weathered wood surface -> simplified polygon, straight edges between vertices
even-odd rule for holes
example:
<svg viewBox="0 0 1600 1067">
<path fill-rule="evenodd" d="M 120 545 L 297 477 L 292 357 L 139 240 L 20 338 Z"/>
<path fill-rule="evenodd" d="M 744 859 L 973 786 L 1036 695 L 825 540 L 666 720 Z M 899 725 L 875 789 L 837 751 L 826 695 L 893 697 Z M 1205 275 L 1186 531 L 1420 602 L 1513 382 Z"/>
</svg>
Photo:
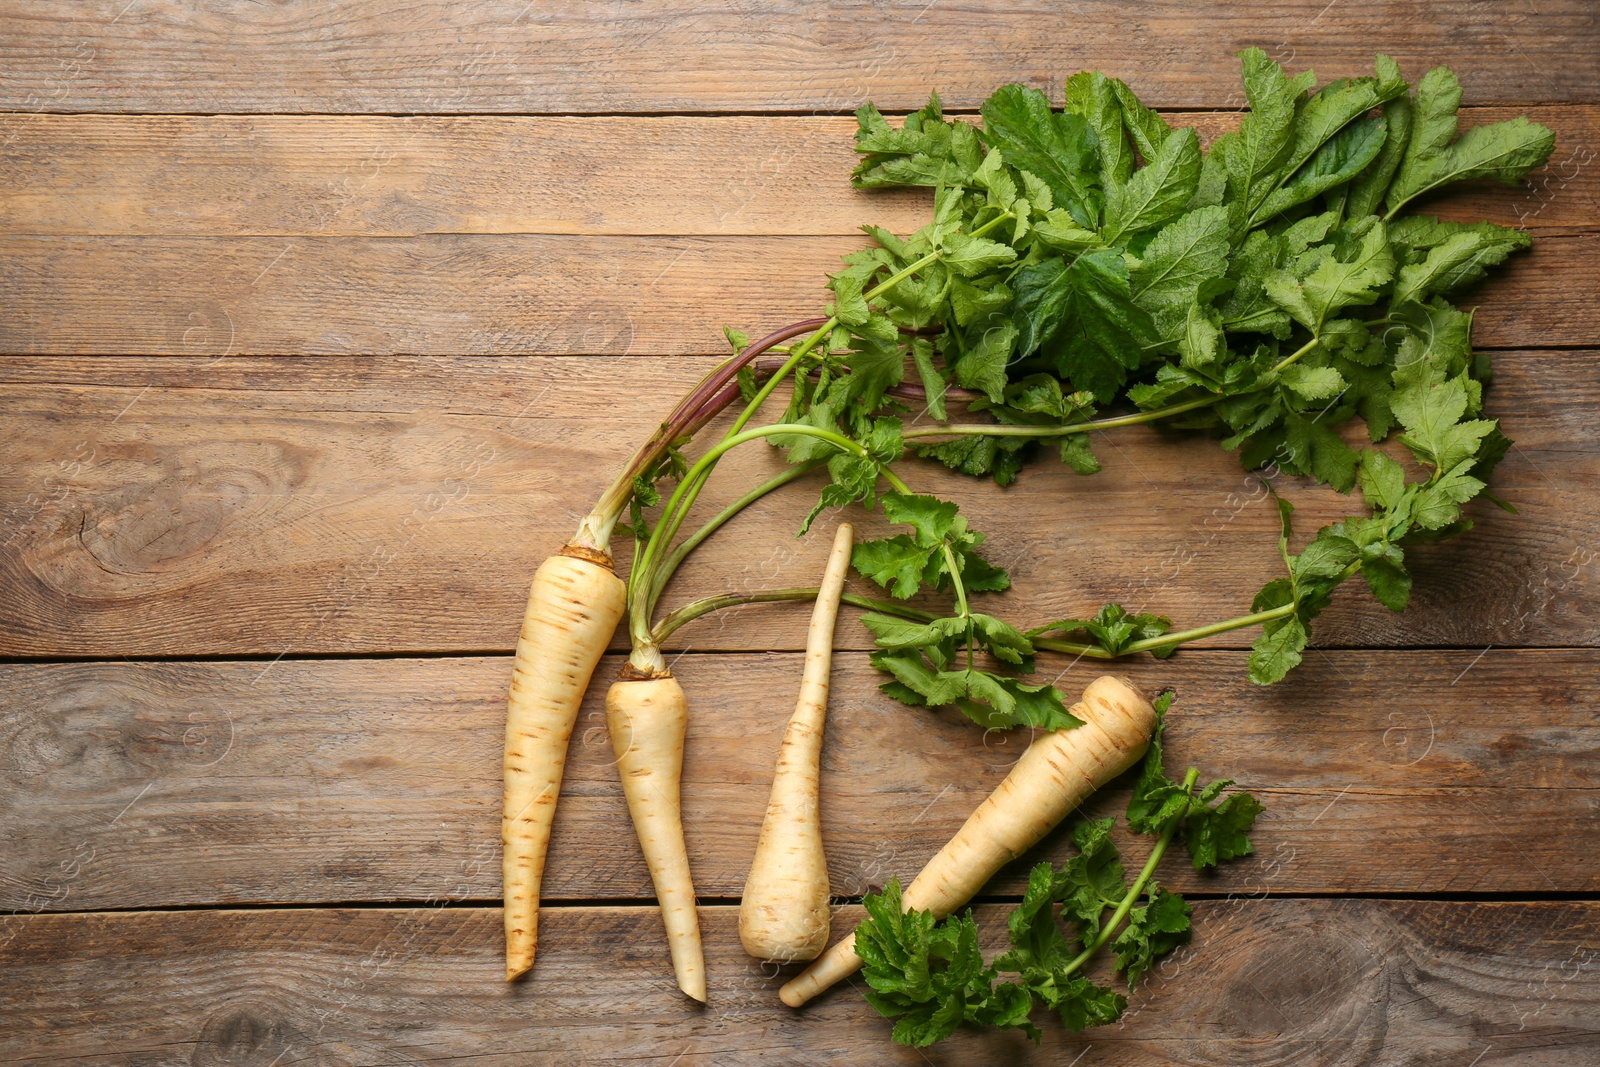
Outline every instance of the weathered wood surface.
<svg viewBox="0 0 1600 1067">
<path fill-rule="evenodd" d="M 115 914 L 0 918 L 0 1051 L 14 1064 L 117 1061 L 135 1065 L 339 1064 L 354 1067 L 468 1062 L 487 1065 L 682 1064 L 1035 1064 L 1348 1065 L 1378 1063 L 1573 1065 L 1600 1058 L 1595 938 L 1600 937 L 1600 904 L 1270 900 L 1197 902 L 1194 939 L 1136 994 L 1123 1024 L 1075 1036 L 1041 1012 L 1042 1048 L 1017 1033 L 967 1032 L 924 1052 L 890 1044 L 889 1027 L 851 987 L 841 986 L 798 1013 L 780 1005 L 772 972 L 742 955 L 733 907 L 705 907 L 709 1004 L 693 1005 L 673 987 L 657 916 L 644 908 L 563 907 L 544 912 L 539 958 L 527 983 L 507 987 L 498 974 L 501 928 L 497 909 L 460 908 Z M 1004 931 L 1001 907 L 978 909 L 991 952 Z M 858 906 L 835 913 L 836 935 L 860 920 Z"/>
<path fill-rule="evenodd" d="M 320 237 L 91 237 L 15 236 L 0 238 L 0 284 L 14 313 L 0 319 L 0 354 L 250 355 L 255 354 L 565 354 L 588 355 L 703 354 L 726 350 L 721 327 L 784 323 L 815 315 L 825 302 L 824 274 L 838 268 L 838 257 L 867 243 L 864 237 L 690 237 L 441 234 L 410 238 Z M 1547 235 L 1460 300 L 1478 307 L 1473 340 L 1483 349 L 1543 345 L 1600 345 L 1600 309 L 1589 294 L 1600 281 L 1600 234 Z"/>
<path fill-rule="evenodd" d="M 74 235 L 413 236 L 436 233 L 643 234 L 797 236 L 856 234 L 864 221 L 909 233 L 929 219 L 931 193 L 917 190 L 863 191 L 849 187 L 856 121 L 838 116 L 654 116 L 650 117 L 122 116 L 0 115 L 0 233 Z M 1518 188 L 1487 182 L 1457 186 L 1417 208 L 1468 222 L 1483 219 L 1546 233 L 1600 227 L 1600 112 L 1594 105 L 1465 109 L 1463 129 L 1523 114 L 1554 129 L 1558 146 L 1550 164 Z M 1206 139 L 1239 123 L 1235 112 L 1178 112 L 1165 116 L 1175 126 L 1195 125 Z"/>
<path fill-rule="evenodd" d="M 0 1060 L 42 1064 L 118 1059 L 133 1064 L 645 1063 L 1572 1064 L 1600 1060 L 1599 904 L 1330 898 L 1346 894 L 1596 894 L 1598 655 L 1592 579 L 1600 512 L 1596 376 L 1600 9 L 1574 0 L 1528 7 L 1309 0 L 1261 5 L 750 5 L 243 3 L 0 3 L 0 138 L 0 656 L 95 661 L 0 664 L 0 911 Z M 1252 43 L 1324 79 L 1363 72 L 1382 48 L 1413 77 L 1440 62 L 1461 74 L 1470 125 L 1525 111 L 1558 131 L 1553 164 L 1522 188 L 1472 186 L 1425 209 L 1537 230 L 1538 246 L 1476 293 L 1479 346 L 1500 349 L 1490 407 L 1517 442 L 1495 485 L 1523 514 L 1481 509 L 1472 535 L 1414 552 L 1415 603 L 1394 617 L 1352 587 L 1321 620 L 1304 668 L 1270 691 L 1245 682 L 1241 632 L 1163 663 L 1120 664 L 1143 684 L 1180 686 L 1170 761 L 1236 777 L 1266 801 L 1255 858 L 1203 879 L 1172 863 L 1170 883 L 1196 894 L 1197 946 L 1172 959 L 1121 1026 L 1080 1039 L 1049 1023 L 1043 1052 L 1014 1035 L 961 1034 L 948 1047 L 912 1052 L 848 989 L 795 1015 L 737 946 L 732 907 L 705 907 L 713 1004 L 695 1011 L 674 991 L 645 874 L 610 765 L 598 693 L 584 707 L 555 834 L 540 960 L 531 985 L 500 983 L 498 893 L 498 740 L 509 649 L 533 566 L 567 535 L 615 465 L 722 347 L 723 322 L 758 329 L 816 312 L 823 278 L 868 220 L 906 231 L 926 218 L 926 195 L 851 191 L 851 107 L 919 107 L 931 88 L 963 111 L 1009 80 L 1059 93 L 1066 73 L 1097 66 L 1209 136 L 1237 122 L 1236 52 Z M 1018 582 L 1000 610 L 1032 623 L 1118 599 L 1196 624 L 1236 613 L 1275 568 L 1273 510 L 1231 457 L 1203 443 L 1140 429 L 1096 441 L 1106 472 L 1081 480 L 1044 460 L 1009 492 L 917 467 L 918 484 L 961 500 Z M 860 627 L 844 622 L 823 807 L 836 894 L 915 872 L 1004 772 L 1025 739 L 983 736 L 955 715 L 911 712 L 875 692 Z M 805 611 L 778 605 L 701 621 L 673 642 L 679 665 L 694 706 L 683 802 L 700 893 L 724 902 L 740 891 L 799 661 Z M 828 537 L 790 538 L 812 486 L 761 504 L 687 567 L 670 597 L 813 581 Z M 1305 533 L 1345 512 L 1338 496 L 1279 478 Z M 777 461 L 758 448 L 732 458 L 706 501 Z M 988 889 L 1015 895 L 1029 862 L 1070 853 L 1060 830 Z M 1070 692 L 1102 668 L 1045 656 Z M 117 663 L 121 657 L 250 656 L 244 660 Z M 1086 810 L 1109 814 L 1125 800 L 1126 781 Z M 454 658 L 297 659 L 413 652 Z M 992 948 L 1004 911 L 980 908 Z M 454 904 L 334 910 L 320 904 Z M 311 906 L 231 913 L 227 904 Z"/>
<path fill-rule="evenodd" d="M 510 650 L 536 563 L 567 539 L 607 478 L 708 365 L 706 359 L 15 359 L 0 361 L 0 583 L 0 656 L 123 656 Z M 1232 456 L 1204 439 L 1134 427 L 1095 440 L 1105 471 L 1083 479 L 1043 454 L 1008 491 L 919 462 L 908 468 L 915 485 L 956 498 L 990 539 L 988 552 L 1014 574 L 1015 592 L 994 602 L 1023 623 L 1078 616 L 1110 599 L 1163 611 L 1186 627 L 1239 615 L 1256 589 L 1277 572 L 1275 508 Z M 1594 351 L 1500 352 L 1488 406 L 1518 443 L 1496 473 L 1495 486 L 1522 514 L 1478 506 L 1471 534 L 1411 552 L 1417 588 L 1405 614 L 1391 615 L 1354 581 L 1316 626 L 1319 645 L 1576 645 L 1596 642 L 1593 533 L 1600 521 L 1600 452 Z M 760 503 L 690 559 L 668 599 L 813 583 L 821 570 L 827 536 L 792 537 L 818 488 L 803 481 Z M 804 647 L 805 611 L 784 605 L 743 610 L 738 625 L 699 622 L 674 639 L 674 648 L 794 649 Z M 1281 477 L 1303 535 L 1348 513 L 1352 500 Z M 705 496 L 709 507 L 782 461 L 760 445 L 733 454 Z M 845 647 L 865 647 L 865 632 L 851 623 L 839 628 Z M 1254 637 L 1240 632 L 1212 642 L 1239 648 Z M 866 515 L 861 535 L 876 537 L 882 525 Z"/>
<path fill-rule="evenodd" d="M 1231 106 L 1241 97 L 1233 53 L 1252 44 L 1327 79 L 1369 72 L 1374 50 L 1387 49 L 1413 77 L 1441 62 L 1458 70 L 1472 99 L 1483 102 L 1594 101 L 1600 92 L 1600 70 L 1579 58 L 1596 54 L 1600 17 L 1581 0 L 1512 7 L 1461 0 L 1420 6 L 1376 0 L 1284 0 L 1268 5 L 1207 6 L 1173 3 L 1133 7 L 1111 2 L 981 5 L 905 0 L 893 3 L 765 3 L 709 8 L 681 0 L 651 5 L 503 0 L 466 5 L 418 4 L 399 9 L 372 0 L 149 4 L 94 0 L 73 5 L 13 4 L 0 20 L 0 106 L 8 110 L 171 112 L 483 112 L 842 111 L 870 99 L 886 107 L 918 107 L 936 87 L 952 106 L 973 107 L 996 85 L 1018 80 L 1058 91 L 1065 75 L 1089 66 L 1128 80 L 1150 103 L 1165 106 Z"/>
<path fill-rule="evenodd" d="M 198 904 L 498 898 L 500 742 L 509 659 L 460 659 L 0 666 L 0 750 L 5 752 L 0 799 L 0 910 L 88 910 Z M 1233 778 L 1265 802 L 1254 858 L 1199 877 L 1181 860 L 1168 865 L 1162 880 L 1185 891 L 1221 893 L 1544 893 L 1600 891 L 1591 845 L 1600 829 L 1600 660 L 1590 651 L 1495 651 L 1317 653 L 1284 684 L 1264 690 L 1247 682 L 1242 652 L 1194 652 L 1126 668 L 1139 685 L 1178 687 L 1168 766 Z M 986 736 L 958 714 L 908 710 L 874 689 L 881 676 L 856 652 L 837 657 L 822 781 L 823 820 L 834 895 L 859 896 L 871 885 L 914 876 L 999 781 L 1027 743 L 1027 733 Z M 753 854 L 779 740 L 799 682 L 800 655 L 686 655 L 675 663 L 692 705 L 682 804 L 696 888 L 703 898 L 738 897 Z M 640 899 L 652 895 L 617 780 L 604 723 L 603 691 L 622 661 L 604 660 L 575 730 L 543 891 L 548 899 Z M 988 894 L 1021 893 L 1031 864 L 1073 854 L 1064 826 L 987 888 Z M 1073 698 L 1104 668 L 1048 656 L 1041 669 Z M 1127 800 L 1127 780 L 1085 807 L 1093 818 L 1116 813 Z M 1118 838 L 1141 858 L 1149 841 Z"/>
</svg>

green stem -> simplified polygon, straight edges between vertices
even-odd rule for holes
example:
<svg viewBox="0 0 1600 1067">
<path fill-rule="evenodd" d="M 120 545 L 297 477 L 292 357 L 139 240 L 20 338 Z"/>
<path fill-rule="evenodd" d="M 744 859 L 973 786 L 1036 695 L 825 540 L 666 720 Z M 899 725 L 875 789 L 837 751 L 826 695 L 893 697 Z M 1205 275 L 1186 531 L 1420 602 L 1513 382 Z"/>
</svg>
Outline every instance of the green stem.
<svg viewBox="0 0 1600 1067">
<path fill-rule="evenodd" d="M 1293 364 L 1320 344 L 1320 336 L 1314 335 L 1308 342 L 1289 356 L 1283 359 L 1272 368 L 1274 374 Z"/>
<path fill-rule="evenodd" d="M 725 441 L 739 434 L 778 386 L 810 352 L 813 348 L 840 323 L 836 315 L 827 320 L 802 342 L 791 350 L 783 364 L 759 390 L 737 417 L 724 436 Z M 658 524 L 657 532 L 663 534 L 665 542 L 670 543 L 693 505 L 715 465 L 714 461 L 693 481 L 687 474 L 679 489 L 689 487 L 679 511 L 664 511 Z M 658 583 L 654 575 L 647 575 L 646 580 L 653 589 Z M 664 585 L 666 579 L 662 578 L 659 584 Z"/>
<path fill-rule="evenodd" d="M 858 594 L 844 593 L 841 599 L 842 603 L 868 610 L 899 617 L 918 622 L 930 622 L 940 617 L 938 614 L 919 609 L 897 602 L 862 596 Z"/>
<path fill-rule="evenodd" d="M 1239 629 L 1262 624 L 1294 614 L 1299 608 L 1298 602 L 1292 602 L 1278 607 L 1183 631 L 1178 631 L 1129 643 L 1118 653 L 1114 654 L 1097 645 L 1089 645 L 1041 637 L 1030 638 L 1033 645 L 1039 649 L 1092 658 L 1109 660 L 1141 652 L 1151 652 Z M 1360 569 L 1361 561 L 1355 560 L 1338 574 L 1337 583 L 1346 580 Z"/>
<path fill-rule="evenodd" d="M 1204 397 L 1134 414 L 1054 426 L 1016 426 L 981 424 L 946 424 L 903 431 L 903 439 L 927 437 L 972 435 L 997 436 L 1053 437 L 1147 423 L 1180 414 L 1216 403 L 1222 397 Z"/>
<path fill-rule="evenodd" d="M 751 441 L 781 434 L 792 434 L 817 438 L 858 456 L 870 455 L 864 447 L 843 434 L 809 425 L 776 423 L 730 435 L 709 450 L 692 465 L 676 488 L 662 513 L 662 518 L 634 564 L 630 591 L 630 634 L 636 645 L 648 643 L 651 636 L 648 622 L 654 567 L 666 541 L 663 535 L 666 517 L 679 511 L 686 492 L 730 450 Z"/>
<path fill-rule="evenodd" d="M 1291 603 L 1265 611 L 1253 613 L 1189 630 L 1175 632 L 1130 643 L 1125 649 L 1125 654 L 1157 650 L 1182 644 L 1238 629 L 1262 624 L 1293 614 L 1297 609 L 1296 604 Z"/>
<path fill-rule="evenodd" d="M 884 478 L 897 493 L 908 496 L 915 495 L 908 485 L 886 465 L 881 468 L 881 473 Z"/>
<path fill-rule="evenodd" d="M 961 580 L 959 563 L 949 542 L 946 538 L 941 545 L 946 562 L 947 570 L 950 576 L 958 608 L 959 615 L 964 618 L 970 615 L 970 611 L 966 594 Z"/>
<path fill-rule="evenodd" d="M 1030 637 L 1029 640 L 1036 649 L 1051 651 L 1081 657 L 1102 660 L 1113 660 L 1119 658 L 1119 654 L 1115 654 L 1100 646 L 1040 637 Z"/>
<path fill-rule="evenodd" d="M 1180 814 L 1173 817 L 1163 831 L 1138 877 L 1107 923 L 1103 925 L 1095 941 L 1063 969 L 1061 977 L 1068 976 L 1078 970 L 1109 942 L 1153 876 L 1184 817 Z M 1191 794 L 1198 777 L 1198 769 L 1190 767 L 1187 772 L 1181 787 L 1184 794 Z"/>
<path fill-rule="evenodd" d="M 1178 631 L 1130 643 L 1115 655 L 1100 647 L 1046 638 L 1031 638 L 1032 642 L 1037 648 L 1100 659 L 1114 659 L 1124 655 L 1160 650 L 1234 630 L 1264 623 L 1293 614 L 1297 606 L 1292 603 L 1275 608 L 1183 631 Z"/>
<path fill-rule="evenodd" d="M 809 472 L 825 461 L 820 459 L 789 467 L 778 475 L 752 490 L 725 508 L 677 546 L 659 565 L 651 583 L 649 609 L 652 613 L 667 583 L 683 561 L 700 543 L 753 502 Z"/>
<path fill-rule="evenodd" d="M 818 587 L 770 590 L 751 594 L 725 594 L 702 598 L 691 602 L 670 613 L 657 623 L 651 634 L 652 641 L 658 646 L 664 643 L 668 637 L 684 625 L 707 614 L 727 608 L 748 604 L 814 599 L 818 591 Z"/>
<path fill-rule="evenodd" d="M 945 424 L 904 431 L 903 439 L 971 435 L 1005 437 L 1054 437 L 1149 423 L 1212 405 L 1226 398 L 1221 396 L 1206 396 L 1155 409 L 1126 415 L 1053 426 L 1009 426 L 985 424 Z M 1274 366 L 1271 371 L 1277 374 L 1300 359 L 1321 342 L 1314 336 L 1309 342 Z"/>
<path fill-rule="evenodd" d="M 740 432 L 782 381 L 839 323 L 837 316 L 833 316 L 790 352 L 787 359 L 773 375 L 759 390 L 736 419 L 725 436 L 732 436 Z"/>
<path fill-rule="evenodd" d="M 816 331 L 791 351 L 787 359 L 744 408 L 724 436 L 725 441 L 739 434 L 776 388 L 829 332 L 839 324 L 836 316 L 830 318 Z M 681 485 L 690 487 L 680 510 L 674 513 L 663 512 L 658 529 L 664 529 L 665 540 L 670 543 L 690 510 L 714 467 L 714 462 L 693 482 L 687 475 Z M 655 580 L 652 575 L 651 582 L 653 586 Z"/>
<path fill-rule="evenodd" d="M 682 606 L 663 618 L 652 631 L 652 640 L 658 646 L 685 624 L 716 611 L 748 604 L 814 600 L 819 592 L 819 587 L 813 586 L 761 591 L 749 594 L 722 594 L 698 599 Z M 849 593 L 841 595 L 841 602 L 856 607 L 919 622 L 929 622 L 937 618 L 935 614 L 898 603 Z"/>
</svg>

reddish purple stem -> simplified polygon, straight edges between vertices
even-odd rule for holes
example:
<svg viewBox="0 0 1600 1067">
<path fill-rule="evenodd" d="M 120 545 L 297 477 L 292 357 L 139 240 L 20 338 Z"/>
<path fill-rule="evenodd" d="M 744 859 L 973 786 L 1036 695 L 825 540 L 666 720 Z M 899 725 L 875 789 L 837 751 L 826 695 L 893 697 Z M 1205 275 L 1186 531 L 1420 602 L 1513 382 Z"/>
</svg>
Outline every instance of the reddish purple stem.
<svg viewBox="0 0 1600 1067">
<path fill-rule="evenodd" d="M 684 431 L 691 434 L 708 422 L 738 395 L 737 385 L 727 388 L 735 379 L 739 371 L 757 357 L 781 342 L 803 334 L 813 332 L 829 320 L 823 318 L 812 318 L 786 326 L 748 345 L 744 351 L 709 375 L 682 401 L 668 422 L 674 424 L 684 419 Z"/>
<path fill-rule="evenodd" d="M 821 318 L 812 318 L 786 326 L 752 343 L 738 356 L 707 376 L 678 406 L 668 420 L 674 438 L 685 435 L 693 436 L 741 394 L 736 378 L 740 370 L 752 364 L 758 356 L 784 341 L 815 330 L 828 320 Z M 927 403 L 927 391 L 920 383 L 902 383 L 887 389 L 887 395 L 913 403 Z M 953 403 L 969 403 L 982 397 L 982 393 L 952 386 L 946 389 L 946 398 Z M 784 361 L 774 359 L 757 362 L 751 368 L 758 379 L 769 377 L 781 369 Z"/>
</svg>

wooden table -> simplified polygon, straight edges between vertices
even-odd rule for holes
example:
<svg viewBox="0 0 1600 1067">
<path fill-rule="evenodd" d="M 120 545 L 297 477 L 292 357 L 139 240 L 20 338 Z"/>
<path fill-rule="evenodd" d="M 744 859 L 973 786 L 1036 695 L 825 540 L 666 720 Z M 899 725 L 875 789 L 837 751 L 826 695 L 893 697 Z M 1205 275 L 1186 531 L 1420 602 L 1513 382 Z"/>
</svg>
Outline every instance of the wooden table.
<svg viewBox="0 0 1600 1067">
<path fill-rule="evenodd" d="M 1515 6 L 1282 0 L 1266 6 L 897 4 L 217 3 L 0 3 L 0 709 L 0 1059 L 16 1064 L 363 1064 L 1575 1064 L 1600 1062 L 1596 529 L 1600 530 L 1599 244 L 1600 16 L 1581 0 Z M 804 610 L 756 607 L 686 628 L 672 651 L 693 705 L 683 805 L 706 931 L 711 1004 L 697 1009 L 678 994 L 593 695 L 582 711 L 552 845 L 540 955 L 530 983 L 500 980 L 499 751 L 511 649 L 531 572 L 570 532 L 613 468 L 722 350 L 723 323 L 760 331 L 816 311 L 821 279 L 869 221 L 907 232 L 927 215 L 927 196 L 852 192 L 851 109 L 866 99 L 903 113 L 936 88 L 959 111 L 1011 79 L 1059 92 L 1066 73 L 1098 66 L 1208 135 L 1237 122 L 1236 50 L 1254 43 L 1325 78 L 1360 73 L 1381 47 L 1414 78 L 1439 61 L 1459 71 L 1473 124 L 1524 112 L 1558 131 L 1552 166 L 1523 188 L 1466 188 L 1440 210 L 1532 229 L 1537 245 L 1477 293 L 1477 340 L 1497 364 L 1489 406 L 1517 442 L 1494 486 L 1521 515 L 1480 508 L 1472 534 L 1417 553 L 1414 605 L 1393 617 L 1357 588 L 1343 589 L 1301 671 L 1269 691 L 1244 681 L 1244 633 L 1127 669 L 1139 682 L 1179 687 L 1171 759 L 1235 777 L 1265 801 L 1256 857 L 1208 878 L 1171 866 L 1172 885 L 1195 898 L 1196 940 L 1137 993 L 1124 1023 L 1080 1038 L 1049 1022 L 1041 1051 L 1014 1035 L 969 1033 L 924 1054 L 889 1044 L 887 1026 L 847 987 L 796 1014 L 738 946 L 733 918 L 803 647 Z M 1190 438 L 1135 430 L 1100 443 L 1106 471 L 1087 480 L 1040 461 L 1012 489 L 918 471 L 975 515 L 1017 580 L 1006 613 L 1043 621 L 1115 599 L 1157 606 L 1185 624 L 1233 615 L 1275 566 L 1274 513 L 1231 455 Z M 845 899 L 918 868 L 997 781 L 1022 741 L 896 705 L 876 692 L 864 632 L 846 612 L 826 757 L 824 811 L 834 893 Z M 758 506 L 685 569 L 674 596 L 813 581 L 830 536 L 791 537 L 811 494 L 797 490 Z M 978 915 L 994 932 L 1032 861 L 1071 854 L 1060 831 L 992 884 Z M 1346 500 L 1285 478 L 1306 530 L 1344 514 Z M 1097 672 L 1051 659 L 1073 694 Z M 748 475 L 777 461 L 758 450 L 727 465 Z"/>
</svg>

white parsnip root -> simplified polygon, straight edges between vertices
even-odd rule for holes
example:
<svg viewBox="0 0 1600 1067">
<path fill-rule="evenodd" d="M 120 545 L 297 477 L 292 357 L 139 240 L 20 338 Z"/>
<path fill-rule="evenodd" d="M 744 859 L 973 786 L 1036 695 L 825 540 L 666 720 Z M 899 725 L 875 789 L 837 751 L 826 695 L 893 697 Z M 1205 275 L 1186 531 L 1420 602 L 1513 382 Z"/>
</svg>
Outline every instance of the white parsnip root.
<svg viewBox="0 0 1600 1067">
<path fill-rule="evenodd" d="M 507 949 L 506 978 L 512 980 L 531 969 L 537 946 L 539 896 L 547 849 L 570 737 L 587 684 L 625 610 L 625 585 L 612 570 L 608 554 L 571 545 L 543 562 L 534 577 L 516 649 L 509 699 L 504 755 L 504 787 L 502 820 L 504 917 Z"/>
<path fill-rule="evenodd" d="M 706 999 L 706 978 L 694 891 L 683 834 L 680 807 L 681 772 L 688 711 L 686 698 L 677 681 L 668 674 L 660 677 L 621 680 L 612 685 L 607 696 L 607 723 L 626 800 L 649 869 L 666 929 L 673 967 L 681 991 L 703 1004 Z"/>
<path fill-rule="evenodd" d="M 905 909 L 926 910 L 941 918 L 961 907 L 1004 865 L 1022 855 L 1095 790 L 1135 764 L 1142 757 L 1157 724 L 1152 704 L 1128 680 L 1105 675 L 1091 684 L 1072 711 L 1085 725 L 1042 735 L 1030 745 L 998 788 L 973 813 L 961 829 L 926 866 L 902 895 Z M 780 990 L 783 1003 L 796 1008 L 863 966 L 851 933 Z"/>
<path fill-rule="evenodd" d="M 799 699 L 785 732 L 757 848 L 744 888 L 739 915 L 739 934 L 745 950 L 755 958 L 787 961 L 815 959 L 826 944 L 829 928 L 830 884 L 821 833 L 819 804 L 821 756 L 830 684 L 832 644 L 837 613 L 853 545 L 853 527 L 843 522 L 838 529 L 812 613 Z"/>
</svg>

